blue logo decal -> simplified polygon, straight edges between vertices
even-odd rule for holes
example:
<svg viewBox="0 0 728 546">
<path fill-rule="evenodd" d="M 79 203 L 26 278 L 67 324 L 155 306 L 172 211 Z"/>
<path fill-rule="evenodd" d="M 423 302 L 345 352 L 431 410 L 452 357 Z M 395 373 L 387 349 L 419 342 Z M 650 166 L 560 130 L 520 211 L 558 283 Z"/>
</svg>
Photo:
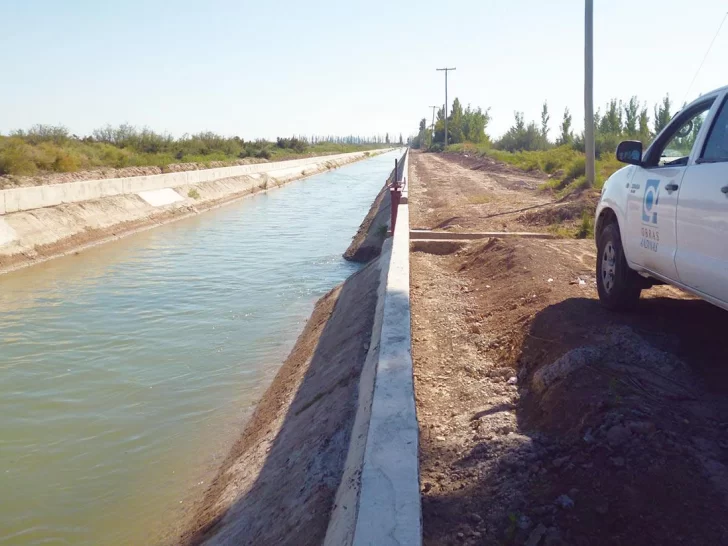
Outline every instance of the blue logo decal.
<svg viewBox="0 0 728 546">
<path fill-rule="evenodd" d="M 660 180 L 647 180 L 646 183 L 642 209 L 642 221 L 645 223 L 657 224 L 658 222 L 656 208 L 659 201 L 659 192 Z"/>
</svg>

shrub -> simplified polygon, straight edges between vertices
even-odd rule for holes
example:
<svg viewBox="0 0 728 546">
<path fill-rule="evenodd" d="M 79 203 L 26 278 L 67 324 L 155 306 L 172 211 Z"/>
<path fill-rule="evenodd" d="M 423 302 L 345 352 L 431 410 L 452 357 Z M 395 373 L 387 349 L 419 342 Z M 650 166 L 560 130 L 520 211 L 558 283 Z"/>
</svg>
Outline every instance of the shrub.
<svg viewBox="0 0 728 546">
<path fill-rule="evenodd" d="M 577 231 L 576 237 L 582 239 L 594 236 L 594 227 L 592 214 L 588 211 L 584 210 L 582 214 L 581 223 Z"/>
<path fill-rule="evenodd" d="M 305 138 L 297 137 L 278 139 L 277 146 L 266 140 L 246 142 L 240 137 L 225 137 L 212 132 L 203 132 L 175 139 L 170 135 L 155 132 L 147 128 L 138 129 L 126 123 L 116 127 L 108 126 L 95 130 L 91 136 L 81 138 L 69 134 L 67 129 L 61 126 L 37 125 L 26 131 L 15 131 L 11 137 L 0 136 L 0 174 L 33 175 L 39 172 L 68 172 L 86 168 L 101 167 L 158 166 L 164 170 L 168 165 L 180 162 L 194 162 L 209 166 L 217 162 L 228 164 L 240 158 L 255 157 L 262 159 L 279 159 L 301 155 L 307 152 L 318 154 L 351 152 L 382 147 L 375 144 L 363 144 L 348 143 L 327 141 L 311 145 Z"/>
<path fill-rule="evenodd" d="M 33 159 L 33 152 L 32 147 L 18 138 L 4 139 L 2 148 L 0 148 L 0 174 L 23 175 L 33 175 L 37 173 L 38 169 Z"/>
<path fill-rule="evenodd" d="M 586 172 L 585 160 L 586 159 L 582 156 L 575 159 L 570 163 L 566 169 L 565 174 L 565 179 L 576 179 L 579 177 L 584 176 Z"/>
<path fill-rule="evenodd" d="M 79 158 L 69 153 L 61 152 L 56 157 L 53 166 L 53 170 L 57 172 L 74 172 L 80 169 L 81 163 Z"/>
</svg>

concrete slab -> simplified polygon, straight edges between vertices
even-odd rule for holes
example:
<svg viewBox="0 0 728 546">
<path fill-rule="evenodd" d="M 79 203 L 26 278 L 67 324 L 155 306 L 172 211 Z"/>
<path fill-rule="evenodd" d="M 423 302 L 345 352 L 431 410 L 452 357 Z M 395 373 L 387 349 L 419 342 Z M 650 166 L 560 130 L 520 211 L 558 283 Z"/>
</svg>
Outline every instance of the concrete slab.
<svg viewBox="0 0 728 546">
<path fill-rule="evenodd" d="M 17 239 L 17 235 L 15 231 L 4 219 L 0 218 L 0 246 L 7 244 Z"/>
<path fill-rule="evenodd" d="M 143 191 L 138 193 L 139 197 L 140 197 L 149 204 L 156 207 L 169 205 L 170 204 L 184 200 L 184 198 L 171 188 L 164 188 L 159 190 Z"/>
</svg>

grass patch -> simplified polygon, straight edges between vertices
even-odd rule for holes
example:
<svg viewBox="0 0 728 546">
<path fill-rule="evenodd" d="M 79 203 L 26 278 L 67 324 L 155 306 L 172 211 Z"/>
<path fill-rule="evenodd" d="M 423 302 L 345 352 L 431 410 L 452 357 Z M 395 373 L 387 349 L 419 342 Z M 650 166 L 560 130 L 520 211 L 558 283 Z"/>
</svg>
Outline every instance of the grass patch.
<svg viewBox="0 0 728 546">
<path fill-rule="evenodd" d="M 593 214 L 587 210 L 583 210 L 580 223 L 575 227 L 559 223 L 552 224 L 547 228 L 549 232 L 554 234 L 559 237 L 573 239 L 581 239 L 592 238 L 594 235 L 594 227 Z"/>
<path fill-rule="evenodd" d="M 448 146 L 447 151 L 466 154 L 477 157 L 489 157 L 523 170 L 529 172 L 542 172 L 553 176 L 541 185 L 541 190 L 563 192 L 562 196 L 582 188 L 586 187 L 585 176 L 585 154 L 567 145 L 556 147 L 547 150 L 511 152 L 493 149 L 488 143 L 476 145 L 471 143 L 462 143 Z M 610 176 L 624 165 L 616 160 L 613 153 L 604 153 L 596 162 L 596 178 L 594 187 L 599 190 Z"/>
<path fill-rule="evenodd" d="M 188 191 L 188 197 L 196 200 L 201 198 L 199 197 L 201 197 L 197 189 L 195 188 L 193 188 Z"/>
<path fill-rule="evenodd" d="M 569 163 L 565 170 L 565 177 L 571 179 L 576 179 L 585 176 L 586 172 L 585 157 L 577 157 Z"/>
<path fill-rule="evenodd" d="M 559 198 L 563 198 L 574 193 L 577 193 L 589 187 L 589 185 L 585 176 L 582 175 L 575 179 L 571 180 L 567 178 L 561 181 L 561 188 L 557 191 L 557 195 Z"/>
<path fill-rule="evenodd" d="M 482 194 L 483 195 L 478 195 L 470 197 L 468 200 L 469 203 L 472 204 L 476 205 L 485 204 L 492 202 L 492 198 L 488 195 Z"/>
<path fill-rule="evenodd" d="M 585 210 L 582 215 L 581 223 L 577 230 L 576 237 L 580 239 L 590 238 L 594 236 L 594 227 L 593 216 L 589 212 Z"/>
</svg>

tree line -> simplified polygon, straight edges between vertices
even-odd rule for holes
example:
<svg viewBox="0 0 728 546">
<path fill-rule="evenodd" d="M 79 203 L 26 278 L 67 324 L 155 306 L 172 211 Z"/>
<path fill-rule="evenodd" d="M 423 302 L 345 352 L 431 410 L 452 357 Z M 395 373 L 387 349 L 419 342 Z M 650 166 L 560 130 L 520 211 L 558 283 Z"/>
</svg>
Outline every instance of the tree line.
<svg viewBox="0 0 728 546">
<path fill-rule="evenodd" d="M 533 121 L 526 122 L 523 112 L 514 111 L 514 123 L 500 138 L 492 142 L 486 132 L 490 117 L 489 110 L 473 109 L 469 106 L 464 110 L 456 97 L 448 118 L 448 145 L 466 142 L 490 145 L 496 149 L 513 152 L 546 150 L 559 146 L 569 146 L 584 152 L 584 133 L 575 134 L 572 128 L 573 117 L 569 109 L 565 109 L 557 134 L 553 138 L 549 135 L 551 116 L 547 102 L 543 103 L 539 122 Z M 612 153 L 620 141 L 626 139 L 640 140 L 646 145 L 667 125 L 672 117 L 672 103 L 668 95 L 652 109 L 652 117 L 646 104 L 634 96 L 627 100 L 609 99 L 603 110 L 598 108 L 594 115 L 596 152 L 598 157 L 605 152 Z M 438 111 L 437 122 L 434 127 L 424 118 L 420 121 L 418 135 L 412 139 L 412 147 L 436 150 L 444 149 L 444 113 L 442 108 Z"/>
<path fill-rule="evenodd" d="M 107 125 L 83 137 L 71 133 L 64 126 L 36 125 L 27 130 L 16 130 L 5 136 L 0 135 L 0 174 L 33 175 L 39 172 L 70 172 L 94 167 L 161 166 L 182 162 L 208 163 L 213 162 L 231 162 L 247 158 L 272 159 L 309 153 L 332 153 L 379 147 L 389 143 L 389 135 L 362 136 L 358 135 L 339 136 L 325 135 L 278 137 L 274 142 L 263 139 L 246 140 L 238 136 L 227 137 L 209 131 L 175 137 L 166 133 L 159 133 L 147 128 L 140 129 L 127 123 L 116 126 Z"/>
<path fill-rule="evenodd" d="M 453 102 L 452 109 L 447 117 L 448 144 L 455 144 L 465 142 L 471 142 L 477 144 L 489 142 L 486 130 L 490 117 L 489 108 L 484 111 L 480 108 L 474 109 L 469 105 L 464 109 L 457 96 Z M 411 143 L 412 147 L 440 150 L 444 149 L 445 131 L 445 116 L 444 107 L 437 110 L 435 124 L 428 124 L 426 117 L 421 119 L 417 136 L 412 139 Z"/>
</svg>

